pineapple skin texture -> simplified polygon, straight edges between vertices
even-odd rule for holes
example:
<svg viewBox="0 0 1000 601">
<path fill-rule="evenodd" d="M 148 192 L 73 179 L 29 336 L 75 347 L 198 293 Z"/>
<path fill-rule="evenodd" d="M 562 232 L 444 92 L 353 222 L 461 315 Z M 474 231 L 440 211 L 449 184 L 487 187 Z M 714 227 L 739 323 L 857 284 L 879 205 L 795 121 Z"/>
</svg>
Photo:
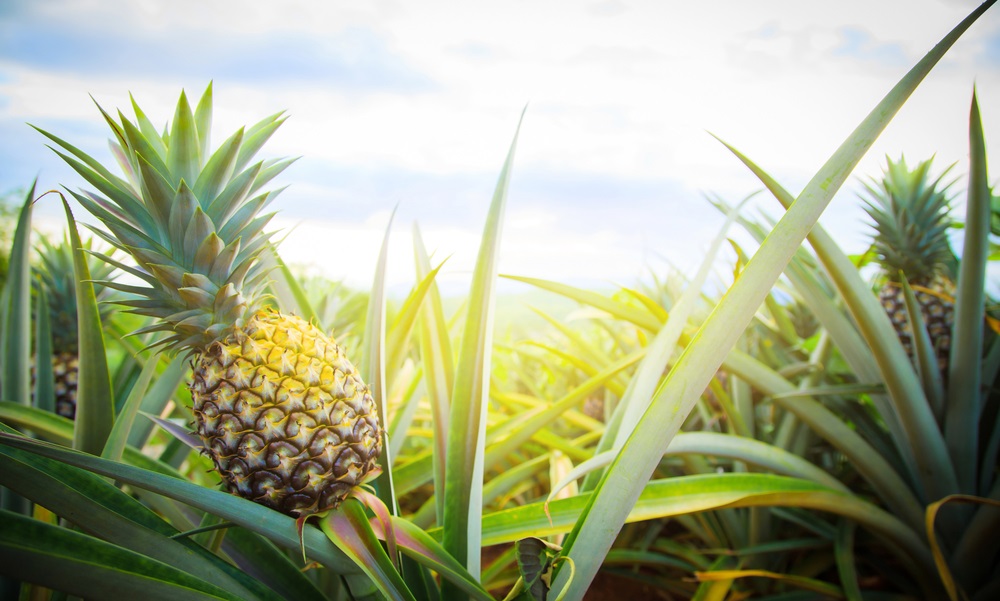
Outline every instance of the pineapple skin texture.
<svg viewBox="0 0 1000 601">
<path fill-rule="evenodd" d="M 338 344 L 316 327 L 300 318 L 265 309 L 254 314 L 244 328 L 238 328 L 227 340 L 211 344 L 195 361 L 191 386 L 197 433 L 230 492 L 297 518 L 337 507 L 354 487 L 363 483 L 376 466 L 383 439 L 376 406 L 369 390 Z"/>
</svg>

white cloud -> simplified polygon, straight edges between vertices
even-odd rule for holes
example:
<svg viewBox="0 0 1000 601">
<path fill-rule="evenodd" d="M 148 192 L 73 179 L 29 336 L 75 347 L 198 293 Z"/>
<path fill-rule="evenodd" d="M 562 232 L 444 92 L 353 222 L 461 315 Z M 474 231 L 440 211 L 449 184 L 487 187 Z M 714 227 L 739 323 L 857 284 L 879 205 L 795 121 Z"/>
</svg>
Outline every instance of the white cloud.
<svg viewBox="0 0 1000 601">
<path fill-rule="evenodd" d="M 4 140 L 3 157 L 11 157 L 0 188 L 10 188 L 37 172 L 65 174 L 53 156 L 43 164 L 20 148 L 42 143 L 22 122 L 37 122 L 106 158 L 100 118 L 86 94 L 91 93 L 105 108 L 126 107 L 130 90 L 156 123 L 169 118 L 179 86 L 196 98 L 215 69 L 216 137 L 282 108 L 292 116 L 264 151 L 266 156 L 305 155 L 280 183 L 293 184 L 280 203 L 295 221 L 294 202 L 321 212 L 286 242 L 286 253 L 304 261 L 318 253 L 306 241 L 336 242 L 361 254 L 346 262 L 324 249 L 325 266 L 345 266 L 359 282 L 369 279 L 388 210 L 400 205 L 399 224 L 414 218 L 451 258 L 448 267 L 456 277 L 471 265 L 489 198 L 523 105 L 529 106 L 519 143 L 501 261 L 512 273 L 626 279 L 638 276 L 646 257 L 661 254 L 681 263 L 707 243 L 718 216 L 697 194 L 715 191 L 733 203 L 761 186 L 706 130 L 737 146 L 796 193 L 898 78 L 977 3 L 932 0 L 850 1 L 824 5 L 788 0 L 671 3 L 650 1 L 457 3 L 434 1 L 413 5 L 386 1 L 369 3 L 85 1 L 21 3 L 6 27 L 76 28 L 75 46 L 21 61 L 0 52 L 0 125 L 25 137 Z M 988 141 L 1000 138 L 1000 117 L 989 113 L 1000 93 L 1000 64 L 982 63 L 987 39 L 1000 28 L 994 8 L 967 33 L 909 101 L 860 165 L 859 173 L 878 174 L 885 154 L 920 160 L 936 152 L 941 166 L 957 160 L 956 174 L 965 170 L 969 97 L 975 80 L 982 100 Z M 193 48 L 227 49 L 226 57 L 250 56 L 249 64 L 213 63 L 214 52 L 201 51 L 198 60 L 164 69 L 163 58 L 148 54 L 171 38 L 194 40 Z M 846 240 L 860 240 L 851 181 L 824 218 Z M 84 41 L 121 40 L 113 32 L 129 32 L 129 69 L 98 61 L 114 55 L 106 48 L 89 59 Z M 381 69 L 380 86 L 351 78 L 361 60 Z M 397 225 L 400 268 L 410 264 L 407 226 Z M 296 38 L 317 56 L 280 54 L 281 43 Z M 313 62 L 341 78 L 301 76 Z M 65 51 L 81 55 L 68 64 Z M 135 70 L 147 60 L 157 68 Z M 260 78 L 246 76 L 256 65 Z"/>
</svg>

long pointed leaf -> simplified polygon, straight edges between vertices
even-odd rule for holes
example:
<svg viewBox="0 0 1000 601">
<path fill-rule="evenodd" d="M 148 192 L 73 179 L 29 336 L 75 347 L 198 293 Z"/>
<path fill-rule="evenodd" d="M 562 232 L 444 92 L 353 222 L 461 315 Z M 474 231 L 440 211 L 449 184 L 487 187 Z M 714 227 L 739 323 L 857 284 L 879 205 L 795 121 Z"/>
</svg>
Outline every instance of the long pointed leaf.
<svg viewBox="0 0 1000 601">
<path fill-rule="evenodd" d="M 987 258 L 989 248 L 991 192 L 989 188 L 983 127 L 976 95 L 973 94 L 969 127 L 970 161 L 969 187 L 964 242 L 958 282 L 948 384 L 948 403 L 945 424 L 945 438 L 959 481 L 962 492 L 973 494 L 977 493 L 980 407 L 980 392 L 982 381 L 981 363 L 984 333 L 985 282 Z"/>
<path fill-rule="evenodd" d="M 52 412 L 56 411 L 55 402 L 55 390 L 52 357 L 52 344 L 51 321 L 47 287 L 41 284 L 38 288 L 36 314 L 35 349 L 35 374 L 34 401 L 35 406 L 43 410 Z"/>
<path fill-rule="evenodd" d="M 87 262 L 87 255 L 81 242 L 74 217 L 67 201 L 63 198 L 73 252 L 76 283 L 77 315 L 79 350 L 76 427 L 74 433 L 74 448 L 97 455 L 102 452 L 109 438 L 114 422 L 114 398 L 108 366 L 100 314 Z"/>
<path fill-rule="evenodd" d="M 5 526 L 0 531 L 0 573 L 86 598 L 112 598 L 162 600 L 166 601 L 181 600 L 223 599 L 241 601 L 241 597 L 230 593 L 166 564 L 83 534 L 4 511 L 1 516 Z"/>
<path fill-rule="evenodd" d="M 322 520 L 320 525 L 324 533 L 368 575 L 386 598 L 393 600 L 410 600 L 414 598 L 397 570 L 377 539 L 360 503 L 355 500 L 348 500 Z"/>
<path fill-rule="evenodd" d="M 468 311 L 457 366 L 449 425 L 445 489 L 444 546 L 448 553 L 465 564 L 470 573 L 478 579 L 480 573 L 482 494 L 486 421 L 492 344 L 492 333 L 498 255 L 504 211 L 518 134 L 524 116 L 523 112 L 500 174 L 488 215 L 473 276 Z M 445 582 L 443 597 L 446 601 L 461 598 L 461 592 Z"/>
<path fill-rule="evenodd" d="M 9 270 L 3 292 L 4 298 L 2 331 L 3 337 L 0 354 L 3 364 L 2 381 L 2 399 L 26 405 L 30 405 L 30 357 L 31 291 L 29 254 L 31 246 L 31 224 L 35 187 L 33 183 L 22 206 L 15 231 L 9 259 Z"/>
<path fill-rule="evenodd" d="M 731 349 L 781 273 L 820 215 L 861 158 L 922 79 L 957 39 L 993 2 L 988 2 L 972 13 L 906 75 L 863 121 L 812 179 L 773 230 L 680 357 L 644 416 L 599 484 L 587 507 L 566 542 L 564 553 L 576 563 L 576 576 L 568 586 L 568 599 L 581 599 L 589 586 L 663 452 L 723 360 L 720 351 Z M 560 590 L 567 585 L 569 570 L 560 569 L 553 584 L 553 589 Z M 946 479 L 948 474 L 933 470 L 935 476 Z"/>
<path fill-rule="evenodd" d="M 128 465 L 113 462 L 59 446 L 0 432 L 0 443 L 26 450 L 111 478 L 129 485 L 177 500 L 247 528 L 264 536 L 286 549 L 300 549 L 300 540 L 294 519 L 281 513 L 222 491 L 209 489 L 176 477 Z M 314 528 L 304 528 L 302 541 L 309 556 L 341 575 L 358 572 L 352 563 L 330 543 L 323 534 Z"/>
<path fill-rule="evenodd" d="M 390 446 L 386 429 L 389 425 L 387 409 L 386 340 L 386 275 L 390 234 L 395 210 L 387 225 L 380 250 L 369 300 L 361 362 L 365 371 L 365 380 L 371 389 L 371 393 L 376 404 L 382 429 L 382 446 L 379 456 L 379 462 L 384 468 L 382 474 L 377 480 L 377 490 L 379 498 L 395 514 L 399 514 L 392 478 Z"/>
</svg>

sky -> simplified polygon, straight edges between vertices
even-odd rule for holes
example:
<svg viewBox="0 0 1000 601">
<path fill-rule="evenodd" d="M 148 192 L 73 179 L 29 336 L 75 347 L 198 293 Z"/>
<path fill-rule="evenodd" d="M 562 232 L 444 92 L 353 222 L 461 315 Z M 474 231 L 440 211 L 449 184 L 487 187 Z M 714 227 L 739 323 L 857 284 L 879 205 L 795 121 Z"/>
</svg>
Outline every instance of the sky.
<svg viewBox="0 0 1000 601">
<path fill-rule="evenodd" d="M 389 280 L 395 290 L 412 285 L 412 231 L 416 224 L 435 261 L 448 260 L 438 280 L 447 288 L 467 286 L 493 190 L 522 113 L 500 251 L 500 272 L 590 286 L 627 284 L 676 269 L 692 275 L 724 219 L 706 198 L 716 196 L 733 205 L 762 187 L 714 136 L 736 146 L 796 194 L 898 79 L 979 3 L 965 0 L 843 0 L 835 3 L 794 0 L 652 0 L 351 2 L 307 0 L 0 0 L 0 193 L 27 186 L 37 176 L 39 190 L 85 185 L 48 147 L 29 122 L 64 138 L 105 162 L 109 132 L 90 96 L 106 109 L 128 112 L 130 92 L 154 123 L 167 123 L 181 88 L 195 100 L 211 81 L 215 100 L 213 140 L 217 143 L 234 131 L 282 109 L 290 116 L 261 153 L 262 157 L 302 156 L 275 183 L 289 186 L 274 203 L 285 262 L 353 286 L 370 287 L 378 251 L 392 213 Z M 936 174 L 951 164 L 957 192 L 965 192 L 969 105 L 975 87 L 983 113 L 988 150 L 1000 137 L 1000 8 L 992 8 L 963 36 L 912 96 L 829 206 L 821 221 L 848 253 L 866 249 L 868 232 L 858 198 L 862 178 L 879 177 L 887 155 L 913 163 L 933 157 Z M 38 229 L 55 232 L 64 226 L 60 205 L 51 196 L 35 209 Z M 765 194 L 756 194 L 749 209 L 779 216 L 780 206 Z"/>
</svg>

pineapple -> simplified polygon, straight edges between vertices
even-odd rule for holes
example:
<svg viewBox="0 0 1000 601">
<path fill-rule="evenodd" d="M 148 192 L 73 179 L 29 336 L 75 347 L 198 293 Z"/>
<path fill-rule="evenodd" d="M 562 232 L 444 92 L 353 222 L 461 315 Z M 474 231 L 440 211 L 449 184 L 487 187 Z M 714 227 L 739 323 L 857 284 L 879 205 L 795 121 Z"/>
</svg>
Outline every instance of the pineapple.
<svg viewBox="0 0 1000 601">
<path fill-rule="evenodd" d="M 929 176 L 931 160 L 924 161 L 911 170 L 902 157 L 897 163 L 887 158 L 887 167 L 881 181 L 874 180 L 866 185 L 865 210 L 871 218 L 874 231 L 872 246 L 881 270 L 882 282 L 878 292 L 880 300 L 909 356 L 914 359 L 913 336 L 907 313 L 900 277 L 904 277 L 910 285 L 921 308 L 922 317 L 936 351 L 939 367 L 943 375 L 947 376 L 954 308 L 953 296 L 954 284 L 950 275 L 955 259 L 949 244 L 947 231 L 951 224 L 949 185 L 941 182 L 948 169 L 932 181 Z"/>
<path fill-rule="evenodd" d="M 280 313 L 266 304 L 267 271 L 259 256 L 269 248 L 269 234 L 262 233 L 273 213 L 262 213 L 277 193 L 260 189 L 293 161 L 284 159 L 250 163 L 258 150 L 284 120 L 282 112 L 266 118 L 248 129 L 240 129 L 209 155 L 213 89 L 210 84 L 193 112 L 183 91 L 178 101 L 172 124 L 160 135 L 133 99 L 134 123 L 119 112 L 120 123 L 101 110 L 116 136 L 112 148 L 126 179 L 122 179 L 79 150 L 51 134 L 39 130 L 66 153 L 56 151 L 98 191 L 72 195 L 111 232 L 97 233 L 132 256 L 138 266 L 114 263 L 137 280 L 138 285 L 110 282 L 105 284 L 134 297 L 120 302 L 131 312 L 153 318 L 153 322 L 136 333 L 165 332 L 157 343 L 173 353 L 188 353 L 192 359 L 193 376 L 190 383 L 195 427 L 207 453 L 229 491 L 299 519 L 335 507 L 356 487 L 374 477 L 384 437 L 375 404 L 367 386 L 338 344 L 313 324 L 297 316 Z"/>
<path fill-rule="evenodd" d="M 78 364 L 77 308 L 72 246 L 67 237 L 59 244 L 52 244 L 48 239 L 42 238 L 39 250 L 40 262 L 36 284 L 46 288 L 52 335 L 52 362 L 55 388 L 55 410 L 58 415 L 75 420 Z M 114 276 L 114 269 L 108 263 L 94 259 L 89 261 L 88 267 L 94 279 L 108 281 Z M 96 287 L 98 301 L 107 301 L 109 290 L 104 287 Z M 107 316 L 107 305 L 102 303 L 102 318 Z M 90 250 L 93 241 L 88 240 L 85 244 L 85 249 Z"/>
</svg>

